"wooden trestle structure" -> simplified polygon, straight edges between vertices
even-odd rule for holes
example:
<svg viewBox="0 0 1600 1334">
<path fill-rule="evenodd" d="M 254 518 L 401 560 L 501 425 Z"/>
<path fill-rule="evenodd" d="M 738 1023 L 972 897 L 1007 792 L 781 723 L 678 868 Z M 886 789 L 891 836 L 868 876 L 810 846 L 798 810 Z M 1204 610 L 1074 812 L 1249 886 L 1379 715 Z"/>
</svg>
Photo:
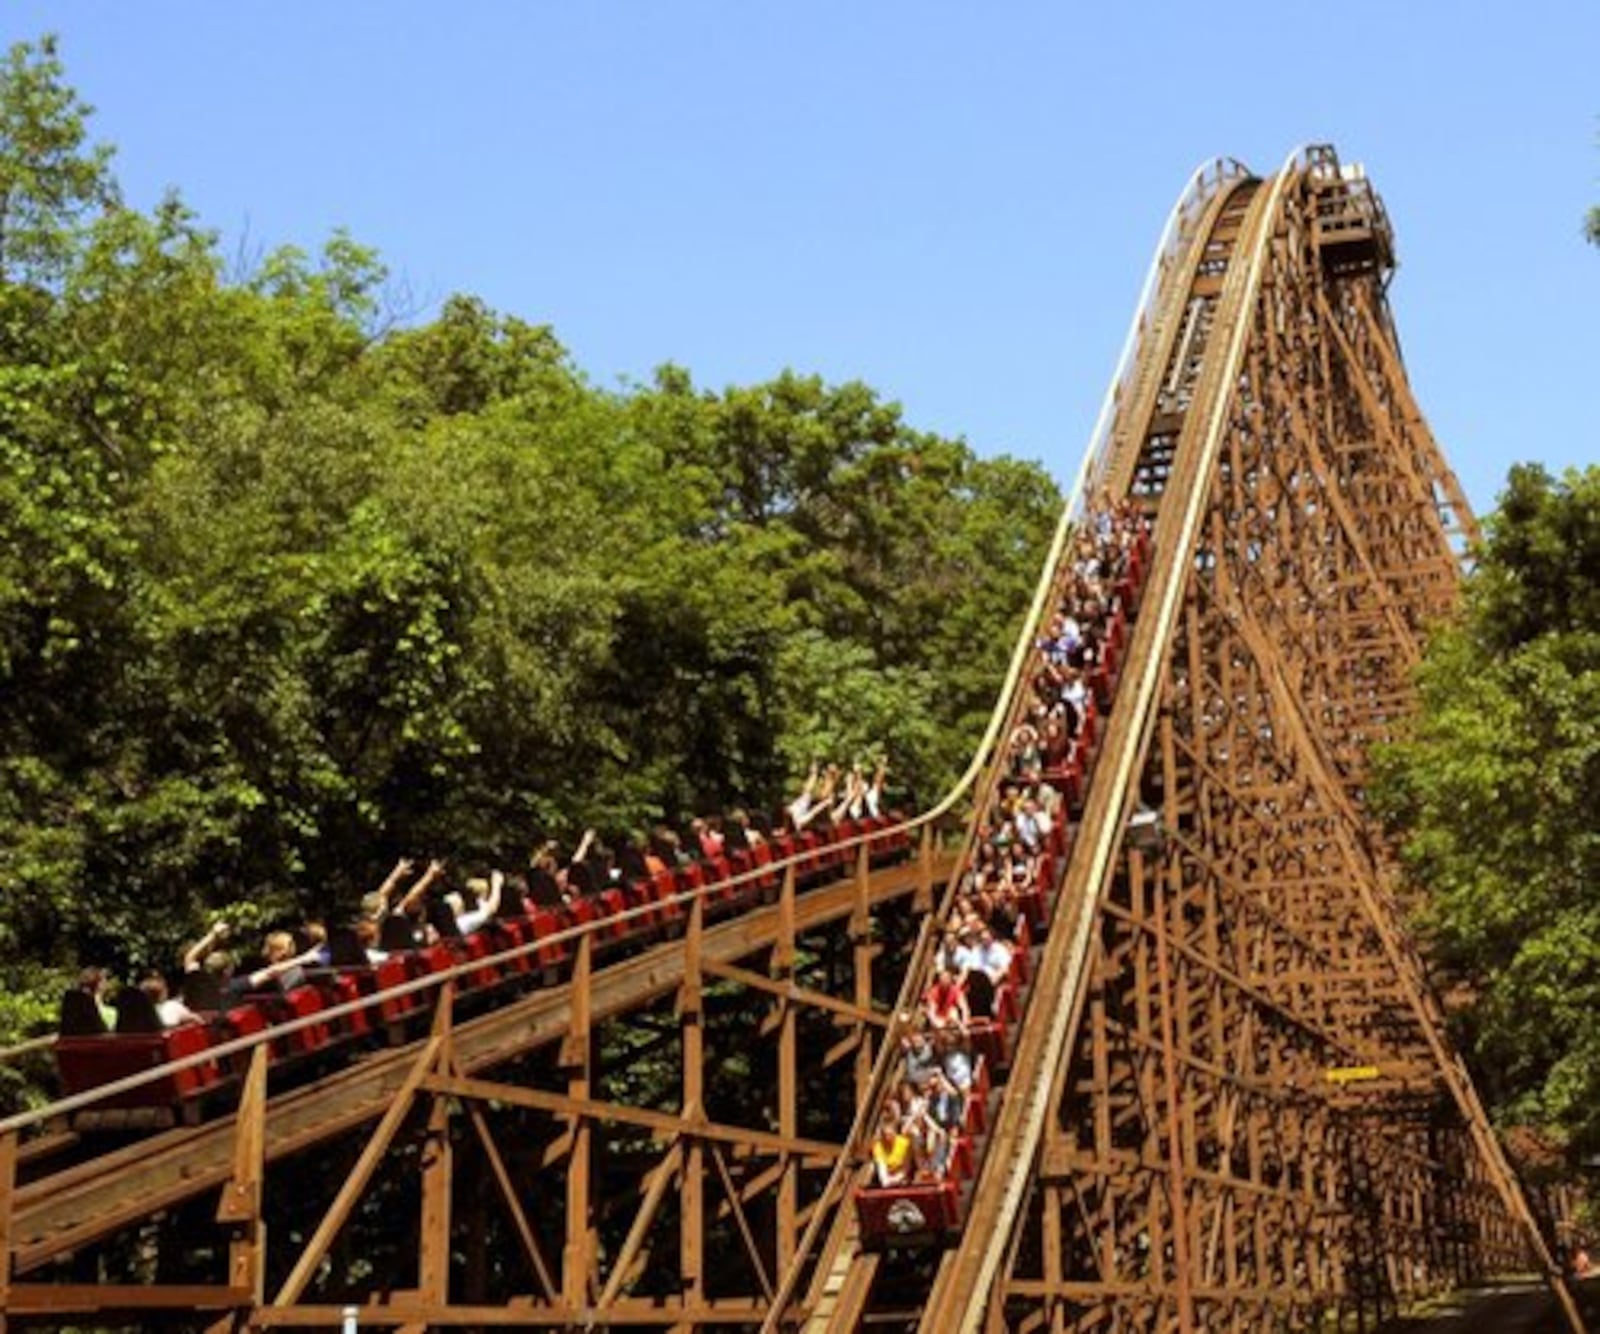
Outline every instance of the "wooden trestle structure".
<svg viewBox="0 0 1600 1334">
<path fill-rule="evenodd" d="M 899 1014 L 926 981 L 932 922 L 975 834 L 947 844 L 930 833 L 964 791 L 920 819 L 917 855 L 884 867 L 861 847 L 852 874 L 802 890 L 791 867 L 775 900 L 718 921 L 698 899 L 682 933 L 615 957 L 595 930 L 546 984 L 486 1006 L 441 988 L 430 1030 L 295 1089 L 273 1091 L 258 1054 L 232 1113 L 102 1149 L 60 1128 L 62 1108 L 0 1126 L 0 1329 L 121 1324 L 139 1328 L 859 1329 L 1082 1331 L 1363 1329 L 1423 1294 L 1492 1273 L 1541 1268 L 1578 1326 L 1555 1262 L 1457 1056 L 1396 904 L 1393 856 L 1362 805 L 1367 751 L 1407 715 L 1423 631 L 1452 610 L 1475 523 L 1409 392 L 1385 296 L 1394 256 L 1388 219 L 1365 177 L 1322 148 L 1301 151 L 1265 181 L 1228 162 L 1198 172 L 1175 209 L 989 732 L 964 785 L 984 807 L 1074 525 L 1095 495 L 1139 497 L 1152 520 L 1152 559 L 1095 767 L 1054 894 L 1054 912 L 961 1233 L 947 1249 L 875 1250 L 863 1245 L 852 1197 L 894 1060 Z"/>
</svg>

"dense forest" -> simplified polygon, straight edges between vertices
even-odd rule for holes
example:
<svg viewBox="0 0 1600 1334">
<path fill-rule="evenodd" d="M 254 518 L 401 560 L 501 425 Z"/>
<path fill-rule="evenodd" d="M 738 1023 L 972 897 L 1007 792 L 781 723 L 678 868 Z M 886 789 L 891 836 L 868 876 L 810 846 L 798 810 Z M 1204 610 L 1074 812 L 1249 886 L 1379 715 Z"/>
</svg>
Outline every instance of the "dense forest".
<svg viewBox="0 0 1600 1334">
<path fill-rule="evenodd" d="M 456 295 L 427 320 L 397 318 L 379 257 L 339 232 L 315 256 L 285 247 L 240 266 L 176 195 L 149 212 L 128 207 L 52 44 L 13 46 L 0 76 L 0 1046 L 51 1021 L 62 981 L 88 960 L 122 973 L 171 961 L 217 912 L 244 926 L 350 906 L 400 852 L 511 864 L 538 836 L 620 831 L 741 803 L 772 806 L 813 758 L 890 762 L 890 798 L 910 807 L 938 794 L 963 766 L 987 715 L 1062 497 L 1042 469 L 914 429 L 869 387 L 783 371 L 768 383 L 710 391 L 670 364 L 646 383 L 605 390 L 589 382 L 550 330 Z"/>
</svg>

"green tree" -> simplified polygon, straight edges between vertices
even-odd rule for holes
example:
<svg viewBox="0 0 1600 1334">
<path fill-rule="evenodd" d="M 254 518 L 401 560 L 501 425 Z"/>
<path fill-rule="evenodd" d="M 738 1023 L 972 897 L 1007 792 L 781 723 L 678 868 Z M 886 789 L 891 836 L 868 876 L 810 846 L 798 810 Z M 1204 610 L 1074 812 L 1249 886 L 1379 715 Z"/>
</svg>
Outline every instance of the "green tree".
<svg viewBox="0 0 1600 1334">
<path fill-rule="evenodd" d="M 963 765 L 988 708 L 1060 499 L 1043 471 L 914 429 L 869 387 L 786 372 L 765 384 L 707 393 L 670 365 L 649 385 L 602 391 L 585 380 L 553 333 L 458 295 L 416 328 L 384 327 L 379 258 L 339 232 L 315 256 L 287 248 L 230 277 L 215 239 L 174 195 L 146 214 L 119 206 L 106 149 L 85 149 L 85 114 L 47 43 L 14 49 L 0 91 L 0 263 L 0 1044 L 50 1016 L 62 981 L 87 961 L 121 973 L 164 964 L 219 910 L 248 926 L 345 911 L 399 851 L 513 865 L 536 835 L 570 836 L 591 822 L 610 832 L 737 804 L 775 807 L 809 758 L 892 760 L 892 795 L 936 796 Z"/>
<path fill-rule="evenodd" d="M 1600 788 L 1600 467 L 1554 479 L 1536 466 L 1514 468 L 1469 585 L 1464 619 L 1431 642 L 1420 676 L 1421 709 L 1414 736 L 1382 757 L 1377 795 L 1403 835 L 1404 864 L 1427 893 L 1425 921 L 1438 960 L 1473 999 L 1459 1017 L 1485 1086 L 1503 1118 L 1536 1124 L 1586 1152 L 1600 1147 L 1600 816 L 1594 795 Z"/>
<path fill-rule="evenodd" d="M 68 260 L 85 220 L 116 201 L 116 190 L 109 173 L 110 148 L 86 145 L 86 120 L 91 110 L 66 83 L 53 36 L 35 43 L 19 42 L 10 47 L 0 68 L 0 282 L 47 284 L 57 278 Z"/>
</svg>

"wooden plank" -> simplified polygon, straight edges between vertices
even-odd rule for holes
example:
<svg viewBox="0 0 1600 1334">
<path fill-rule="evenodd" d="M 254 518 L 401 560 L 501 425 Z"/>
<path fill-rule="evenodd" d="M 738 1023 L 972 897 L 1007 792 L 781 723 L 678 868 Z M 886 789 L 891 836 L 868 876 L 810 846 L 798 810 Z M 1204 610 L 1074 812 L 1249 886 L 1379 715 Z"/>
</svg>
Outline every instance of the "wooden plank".
<svg viewBox="0 0 1600 1334">
<path fill-rule="evenodd" d="M 731 981 L 758 991 L 883 1028 L 889 1025 L 890 1015 L 877 1009 L 862 1009 L 858 1005 L 788 982 L 776 981 L 735 965 L 703 960 L 702 969 L 704 973 Z"/>
<path fill-rule="evenodd" d="M 442 1046 L 442 1039 L 436 1031 L 417 1056 L 410 1074 L 363 1150 L 356 1164 L 274 1299 L 273 1304 L 280 1307 L 295 1304 L 325 1256 L 329 1246 L 363 1192 L 405 1118 L 428 1073 L 433 1069 Z M 450 1006 L 440 1004 L 441 1023 Z"/>
</svg>

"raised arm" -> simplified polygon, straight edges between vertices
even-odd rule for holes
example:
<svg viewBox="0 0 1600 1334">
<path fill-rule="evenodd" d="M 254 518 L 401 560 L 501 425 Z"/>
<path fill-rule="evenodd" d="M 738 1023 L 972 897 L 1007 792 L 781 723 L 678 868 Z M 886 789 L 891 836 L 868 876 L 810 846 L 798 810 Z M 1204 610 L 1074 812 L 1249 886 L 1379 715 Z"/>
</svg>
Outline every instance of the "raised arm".
<svg viewBox="0 0 1600 1334">
<path fill-rule="evenodd" d="M 887 757 L 880 757 L 878 761 L 872 782 L 865 795 L 866 806 L 869 815 L 876 818 L 881 814 L 882 800 L 888 766 Z"/>
<path fill-rule="evenodd" d="M 836 823 L 848 817 L 853 818 L 858 814 L 860 803 L 865 793 L 865 782 L 859 765 L 855 765 L 848 776 L 844 795 L 832 812 L 831 817 Z"/>
<path fill-rule="evenodd" d="M 297 968 L 303 968 L 316 962 L 320 947 L 314 947 L 298 954 L 266 965 L 248 975 L 248 984 L 251 990 L 257 990 L 270 981 Z"/>
<path fill-rule="evenodd" d="M 577 849 L 570 860 L 570 864 L 582 863 L 587 857 L 596 837 L 596 831 L 592 828 L 588 828 L 585 832 Z"/>
<path fill-rule="evenodd" d="M 420 901 L 427 891 L 443 874 L 445 867 L 445 861 L 436 858 L 432 860 L 423 875 L 416 881 L 395 910 L 402 914 L 408 912 Z"/>
<path fill-rule="evenodd" d="M 390 908 L 390 900 L 402 881 L 414 871 L 415 863 L 409 858 L 403 857 L 398 860 L 385 879 L 375 892 L 381 910 L 375 915 L 380 918 L 386 915 Z"/>
<path fill-rule="evenodd" d="M 185 972 L 199 971 L 206 956 L 227 938 L 230 929 L 225 921 L 219 920 L 212 924 L 206 934 L 188 948 L 182 957 L 182 965 Z"/>
</svg>

